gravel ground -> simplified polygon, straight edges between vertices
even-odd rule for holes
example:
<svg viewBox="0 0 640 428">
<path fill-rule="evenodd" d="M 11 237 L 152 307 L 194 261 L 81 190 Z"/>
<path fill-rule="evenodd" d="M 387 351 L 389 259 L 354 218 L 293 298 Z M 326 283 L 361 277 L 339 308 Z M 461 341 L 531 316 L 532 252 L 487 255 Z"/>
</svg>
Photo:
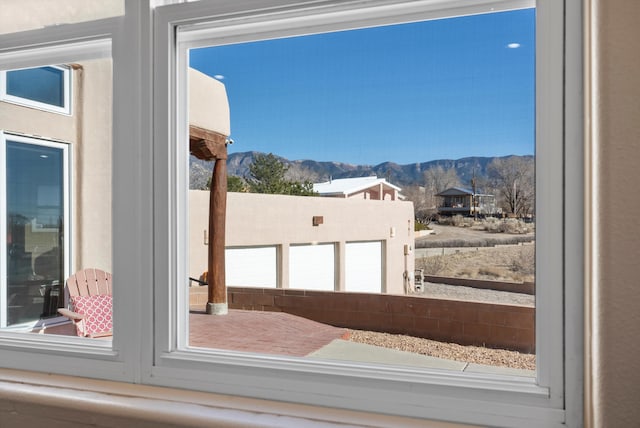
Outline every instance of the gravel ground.
<svg viewBox="0 0 640 428">
<path fill-rule="evenodd" d="M 350 330 L 350 340 L 355 342 L 362 343 L 452 360 L 486 365 L 501 366 L 519 369 L 536 370 L 535 355 L 521 353 L 514 351 L 462 345 L 441 342 L 409 336 L 356 330 Z M 469 287 L 429 283 L 425 283 L 424 296 L 449 299 L 532 306 L 534 305 L 534 296 L 524 294 L 480 289 Z"/>
<path fill-rule="evenodd" d="M 536 370 L 535 355 L 512 351 L 446 343 L 403 335 L 396 335 L 366 331 L 350 330 L 351 341 L 463 362 L 531 370 Z M 502 273 L 508 275 L 513 261 L 513 254 L 519 255 L 522 251 L 522 247 L 494 248 L 489 247 L 466 253 L 452 254 L 446 258 L 442 271 L 436 274 L 445 276 L 483 278 L 480 269 L 493 265 L 495 269 L 490 274 Z M 425 283 L 423 296 L 428 297 L 502 304 L 534 306 L 535 302 L 534 296 L 524 294 L 431 283 Z M 502 234 L 490 234 L 486 232 L 469 228 L 433 225 L 434 234 L 416 240 L 416 247 L 431 246 L 428 242 L 459 240 L 485 240 L 489 237 L 504 239 L 510 238 Z M 488 277 L 483 279 L 512 280 L 515 278 L 505 277 Z M 530 281 L 534 280 L 532 275 L 523 279 Z M 530 240 L 535 236 L 531 233 Z M 424 245 L 419 245 L 422 240 Z"/>
<path fill-rule="evenodd" d="M 426 355 L 446 359 L 464 362 L 531 370 L 536 370 L 535 355 L 518 353 L 514 351 L 494 349 L 472 346 L 466 346 L 401 335 L 354 330 L 350 330 L 350 341 Z"/>
<path fill-rule="evenodd" d="M 425 283 L 422 295 L 426 297 L 470 301 L 489 303 L 506 304 L 520 305 L 533 307 L 535 302 L 535 297 L 532 295 L 484 289 L 479 289 L 471 287 L 459 286 L 431 283 Z"/>
</svg>

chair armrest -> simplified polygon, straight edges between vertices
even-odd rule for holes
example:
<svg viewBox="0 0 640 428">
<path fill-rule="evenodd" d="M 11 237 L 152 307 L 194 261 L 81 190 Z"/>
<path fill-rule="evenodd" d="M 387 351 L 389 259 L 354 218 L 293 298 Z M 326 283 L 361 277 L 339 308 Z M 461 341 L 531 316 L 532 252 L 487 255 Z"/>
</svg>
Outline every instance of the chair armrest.
<svg viewBox="0 0 640 428">
<path fill-rule="evenodd" d="M 70 319 L 75 322 L 76 321 L 82 320 L 85 316 L 85 315 L 77 313 L 67 309 L 63 308 L 58 308 L 58 313 Z"/>
</svg>

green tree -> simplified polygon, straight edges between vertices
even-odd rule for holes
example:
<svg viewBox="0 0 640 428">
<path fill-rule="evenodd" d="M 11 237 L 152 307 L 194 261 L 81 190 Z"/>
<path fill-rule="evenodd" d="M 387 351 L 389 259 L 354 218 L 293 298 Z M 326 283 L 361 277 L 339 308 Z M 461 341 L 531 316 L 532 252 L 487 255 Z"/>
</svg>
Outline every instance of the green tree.
<svg viewBox="0 0 640 428">
<path fill-rule="evenodd" d="M 246 192 L 246 186 L 244 181 L 241 177 L 235 176 L 228 176 L 227 179 L 227 191 L 230 192 Z"/>
<path fill-rule="evenodd" d="M 318 194 L 313 191 L 313 183 L 307 180 L 302 182 L 296 181 L 288 181 L 287 184 L 288 188 L 286 194 L 300 196 L 314 196 Z"/>
<path fill-rule="evenodd" d="M 246 179 L 250 192 L 255 193 L 278 194 L 305 196 L 314 195 L 312 182 L 308 181 L 297 181 L 287 180 L 285 175 L 289 167 L 277 157 L 271 153 L 256 155 L 252 163 L 249 167 L 249 175 Z"/>
<path fill-rule="evenodd" d="M 246 180 L 252 193 L 281 194 L 286 194 L 286 185 L 285 174 L 288 167 L 273 154 L 257 154 L 249 168 L 249 176 Z"/>
<path fill-rule="evenodd" d="M 236 176 L 228 175 L 227 178 L 227 192 L 247 192 L 246 182 L 240 177 Z M 209 190 L 211 186 L 211 178 L 208 178 L 206 185 L 199 190 Z"/>
</svg>

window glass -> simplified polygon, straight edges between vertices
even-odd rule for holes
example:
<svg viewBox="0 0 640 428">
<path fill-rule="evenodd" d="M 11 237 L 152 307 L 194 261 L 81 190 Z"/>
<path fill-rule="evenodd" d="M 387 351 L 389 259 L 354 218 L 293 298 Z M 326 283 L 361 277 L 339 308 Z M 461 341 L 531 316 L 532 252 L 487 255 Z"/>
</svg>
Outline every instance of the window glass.
<svg viewBox="0 0 640 428">
<path fill-rule="evenodd" d="M 0 254 L 0 328 L 29 333 L 110 337 L 112 323 L 111 254 L 112 222 L 111 218 L 112 96 L 112 60 L 107 57 L 26 69 L 9 70 L 4 73 L 6 96 L 0 99 L 0 236 L 5 243 Z M 53 114 L 41 106 L 67 108 L 73 98 L 74 108 L 66 114 Z M 76 314 L 97 314 L 80 319 Z M 98 294 L 106 297 L 78 297 Z M 77 283 L 69 279 L 77 275 Z"/>
<path fill-rule="evenodd" d="M 5 89 L 4 94 L 7 99 L 46 109 L 52 109 L 59 112 L 70 112 L 70 89 L 69 72 L 67 68 L 47 66 L 43 67 L 19 70 L 7 71 L 5 75 Z"/>
<path fill-rule="evenodd" d="M 508 364 L 499 352 L 493 359 L 466 359 L 467 363 L 531 370 L 535 365 L 534 349 L 535 205 L 534 163 L 535 149 L 535 9 L 529 9 L 190 49 L 189 54 L 189 120 L 191 141 L 195 125 L 220 134 L 227 140 L 226 179 L 229 195 L 226 247 L 253 241 L 286 248 L 265 272 L 284 266 L 277 288 L 323 292 L 297 301 L 293 290 L 290 297 L 258 304 L 265 296 L 243 292 L 244 304 L 236 306 L 230 297 L 229 310 L 247 308 L 287 312 L 325 324 L 378 333 L 404 334 L 413 338 L 479 346 L 478 355 L 492 348 L 515 351 Z M 190 145 L 190 183 L 208 183 L 190 192 L 207 192 L 219 166 Z M 212 116 L 228 103 L 229 125 L 203 119 Z M 204 261 L 210 248 L 193 242 L 189 252 Z M 227 266 L 237 265 L 239 254 L 226 250 Z M 264 269 L 263 265 L 242 259 L 246 270 Z M 366 343 L 376 349 L 387 345 L 383 338 Z M 227 293 L 233 295 L 239 279 L 235 273 Z M 188 208 L 208 217 L 209 212 L 203 205 Z M 451 354 L 427 354 L 446 359 Z M 197 101 L 208 93 L 207 103 Z M 348 313 L 356 305 L 358 315 Z"/>
<path fill-rule="evenodd" d="M 7 179 L 6 198 L 7 226 L 6 301 L 6 322 L 3 327 L 57 316 L 57 309 L 64 306 L 65 255 L 68 251 L 65 245 L 65 227 L 68 223 L 66 205 L 68 197 L 66 162 L 67 147 L 60 145 L 53 146 L 27 143 L 8 140 L 6 144 Z"/>
</svg>

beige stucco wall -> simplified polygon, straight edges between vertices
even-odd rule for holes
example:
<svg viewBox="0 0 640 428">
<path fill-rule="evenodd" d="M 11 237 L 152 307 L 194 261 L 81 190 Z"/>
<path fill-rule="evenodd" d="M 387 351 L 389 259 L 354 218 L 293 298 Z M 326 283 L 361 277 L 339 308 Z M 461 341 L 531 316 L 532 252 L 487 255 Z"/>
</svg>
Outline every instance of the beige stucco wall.
<svg viewBox="0 0 640 428">
<path fill-rule="evenodd" d="M 122 15 L 124 14 L 124 0 L 2 0 L 1 5 L 3 10 L 20 10 L 20 14 L 8 13 L 0 13 L 0 34 L 37 29 L 48 26 L 88 21 Z"/>
<path fill-rule="evenodd" d="M 111 168 L 112 114 L 112 78 L 111 59 L 96 59 L 72 65 L 72 106 L 71 115 L 53 113 L 5 102 L 0 102 L 0 128 L 6 132 L 35 136 L 69 144 L 71 159 L 71 232 L 73 253 L 70 268 L 71 272 L 86 267 L 94 267 L 111 271 Z"/>
<path fill-rule="evenodd" d="M 74 202 L 73 200 L 74 215 L 72 221 L 74 225 L 74 261 L 71 272 L 88 267 L 100 268 L 111 273 L 112 253 L 112 200 L 111 195 L 112 175 L 112 62 L 109 58 L 83 62 L 81 68 L 75 71 L 75 106 L 74 115 L 77 121 L 77 136 L 73 144 Z"/>
<path fill-rule="evenodd" d="M 591 289 L 589 295 L 587 321 L 588 332 L 587 351 L 591 358 L 586 373 L 588 405 L 587 412 L 594 427 L 623 427 L 638 426 L 640 419 L 640 291 L 640 271 L 637 266 L 640 253 L 640 204 L 639 193 L 640 131 L 640 53 L 637 42 L 640 38 L 640 2 L 636 0 L 594 0 L 586 3 L 590 6 L 591 29 L 588 63 L 590 96 L 587 100 L 588 130 L 591 134 L 592 169 L 590 175 L 593 190 L 591 204 L 594 209 L 592 223 L 588 225 L 594 234 L 590 254 Z"/>
<path fill-rule="evenodd" d="M 405 245 L 412 249 L 414 244 L 413 219 L 413 206 L 411 202 L 311 197 L 241 193 L 228 193 L 227 205 L 226 246 L 239 246 L 279 245 L 283 255 L 280 268 L 280 276 L 283 286 L 287 288 L 288 262 L 286 255 L 288 246 L 294 244 L 325 243 L 336 243 L 338 256 L 337 267 L 339 273 L 338 290 L 344 282 L 344 263 L 340 263 L 346 242 L 361 241 L 383 241 L 383 291 L 386 283 L 386 293 L 404 294 L 403 272 L 414 272 L 414 252 L 405 257 L 404 252 Z M 207 269 L 207 247 L 204 243 L 204 232 L 208 226 L 209 191 L 190 190 L 189 195 L 190 243 L 189 270 L 190 276 L 197 278 Z M 323 216 L 323 225 L 312 226 L 312 216 Z"/>
<path fill-rule="evenodd" d="M 230 111 L 225 86 L 221 82 L 202 73 L 194 69 L 188 68 L 189 90 L 189 124 L 195 126 L 219 133 L 225 136 L 231 135 L 230 124 Z"/>
</svg>

